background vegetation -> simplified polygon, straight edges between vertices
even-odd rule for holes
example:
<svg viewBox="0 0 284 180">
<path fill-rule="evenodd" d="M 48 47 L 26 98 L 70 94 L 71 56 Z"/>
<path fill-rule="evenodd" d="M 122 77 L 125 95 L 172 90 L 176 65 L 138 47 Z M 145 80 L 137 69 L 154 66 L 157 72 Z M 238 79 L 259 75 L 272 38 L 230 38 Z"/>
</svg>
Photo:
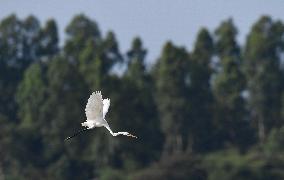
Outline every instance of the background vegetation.
<svg viewBox="0 0 284 180">
<path fill-rule="evenodd" d="M 236 41 L 237 28 L 231 18 L 221 22 L 214 32 L 210 32 L 205 28 L 200 29 L 191 52 L 170 42 L 166 42 L 156 63 L 152 66 L 145 64 L 147 49 L 139 37 L 135 37 L 127 53 L 121 53 L 114 32 L 102 33 L 94 20 L 81 14 L 74 17 L 66 28 L 67 40 L 60 47 L 56 22 L 51 19 L 42 26 L 34 15 L 20 20 L 15 14 L 1 20 L 0 27 L 0 179 L 14 180 L 19 179 L 109 179 L 113 180 L 138 179 L 174 179 L 213 180 L 221 179 L 244 180 L 284 179 L 284 71 L 283 67 L 284 53 L 284 23 L 267 16 L 260 17 L 253 25 L 243 46 Z M 104 96 L 111 98 L 111 106 L 107 119 L 114 130 L 127 130 L 139 136 L 138 140 L 125 137 L 112 138 L 105 128 L 98 128 L 64 143 L 64 139 L 78 130 L 85 119 L 84 108 L 90 93 L 100 89 Z"/>
</svg>

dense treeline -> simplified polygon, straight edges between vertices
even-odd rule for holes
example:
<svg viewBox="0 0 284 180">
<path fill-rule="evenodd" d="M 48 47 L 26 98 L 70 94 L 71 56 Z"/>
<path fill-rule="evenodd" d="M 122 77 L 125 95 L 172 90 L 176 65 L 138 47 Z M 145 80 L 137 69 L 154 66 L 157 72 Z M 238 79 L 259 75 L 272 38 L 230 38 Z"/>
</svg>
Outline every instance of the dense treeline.
<svg viewBox="0 0 284 180">
<path fill-rule="evenodd" d="M 74 17 L 66 28 L 66 39 L 62 47 L 59 46 L 57 23 L 51 19 L 42 26 L 36 17 L 30 16 L 25 19 L 20 19 L 14 14 L 0 21 L 0 179 L 147 179 L 241 179 L 284 179 L 284 127 L 284 71 L 283 67 L 284 41 L 284 23 L 267 16 L 260 17 L 253 25 L 243 46 L 239 45 L 236 39 L 238 31 L 232 19 L 224 20 L 213 33 L 204 28 L 200 29 L 191 52 L 170 42 L 166 42 L 159 57 L 151 68 L 145 63 L 147 49 L 139 37 L 135 37 L 127 53 L 121 53 L 114 32 L 102 33 L 96 22 L 81 14 Z M 104 96 L 111 98 L 111 109 L 107 118 L 112 128 L 116 130 L 122 129 L 135 133 L 140 139 L 135 140 L 124 137 L 113 138 L 104 128 L 98 128 L 64 143 L 63 139 L 78 130 L 80 123 L 85 120 L 84 108 L 91 91 L 102 90 Z"/>
</svg>

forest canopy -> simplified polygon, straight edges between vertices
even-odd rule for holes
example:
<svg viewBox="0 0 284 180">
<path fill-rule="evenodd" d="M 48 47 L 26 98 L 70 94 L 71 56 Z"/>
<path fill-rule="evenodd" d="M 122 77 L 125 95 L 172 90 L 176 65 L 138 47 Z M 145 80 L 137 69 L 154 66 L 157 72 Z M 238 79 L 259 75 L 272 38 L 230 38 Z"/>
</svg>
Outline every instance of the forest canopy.
<svg viewBox="0 0 284 180">
<path fill-rule="evenodd" d="M 260 17 L 252 26 L 244 44 L 240 45 L 237 40 L 238 30 L 232 18 L 226 19 L 212 32 L 205 27 L 201 28 L 196 37 L 194 45 L 191 51 L 170 41 L 164 43 L 161 53 L 150 67 L 146 62 L 148 50 L 140 37 L 134 37 L 127 52 L 121 52 L 117 38 L 113 31 L 102 33 L 96 21 L 82 14 L 76 15 L 65 28 L 66 40 L 59 46 L 58 26 L 53 18 L 43 24 L 33 15 L 22 20 L 13 14 L 0 21 L 0 179 L 110 179 L 114 180 L 135 179 L 196 179 L 200 180 L 235 179 L 265 180 L 284 179 L 283 169 L 284 165 L 284 71 L 283 67 L 284 53 L 284 25 L 282 21 L 266 16 Z M 64 139 L 81 128 L 79 124 L 86 119 L 84 111 L 87 100 L 92 91 L 101 90 L 105 96 L 111 98 L 111 106 L 107 119 L 113 129 L 131 131 L 140 138 L 135 140 L 124 137 L 113 137 L 103 128 L 97 128 L 65 143 Z"/>
</svg>

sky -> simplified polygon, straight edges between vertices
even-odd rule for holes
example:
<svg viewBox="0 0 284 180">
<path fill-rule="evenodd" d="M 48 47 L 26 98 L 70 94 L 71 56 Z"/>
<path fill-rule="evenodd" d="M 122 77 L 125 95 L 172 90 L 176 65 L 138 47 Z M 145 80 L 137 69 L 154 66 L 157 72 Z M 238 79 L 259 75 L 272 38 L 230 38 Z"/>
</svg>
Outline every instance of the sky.
<svg viewBox="0 0 284 180">
<path fill-rule="evenodd" d="M 239 30 L 238 39 L 239 43 L 243 44 L 252 24 L 256 22 L 261 15 L 269 15 L 273 18 L 282 20 L 284 23 L 284 1 L 282 0 L 222 0 L 0 0 L 0 20 L 13 13 L 15 13 L 20 19 L 24 19 L 29 15 L 34 15 L 44 24 L 47 19 L 53 18 L 57 21 L 62 45 L 64 41 L 64 30 L 67 25 L 75 15 L 82 13 L 98 23 L 102 34 L 105 35 L 107 31 L 111 30 L 115 32 L 121 52 L 124 53 L 128 50 L 134 37 L 138 36 L 142 38 L 145 47 L 148 51 L 147 61 L 151 64 L 159 55 L 163 45 L 167 40 L 171 40 L 175 44 L 179 46 L 185 46 L 189 51 L 192 50 L 198 30 L 202 27 L 207 27 L 212 33 L 216 29 L 221 22 L 231 17 Z"/>
</svg>

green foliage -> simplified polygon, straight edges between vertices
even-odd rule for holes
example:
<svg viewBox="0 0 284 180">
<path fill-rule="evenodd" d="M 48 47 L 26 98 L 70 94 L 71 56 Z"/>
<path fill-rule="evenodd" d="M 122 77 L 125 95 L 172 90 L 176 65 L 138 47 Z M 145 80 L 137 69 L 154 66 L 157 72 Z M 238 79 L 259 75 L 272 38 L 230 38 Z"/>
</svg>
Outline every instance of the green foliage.
<svg viewBox="0 0 284 180">
<path fill-rule="evenodd" d="M 80 53 L 81 52 L 82 52 L 86 45 L 88 41 L 88 40 L 93 41 L 94 45 L 95 49 L 96 48 L 100 45 L 102 40 L 100 31 L 97 24 L 81 13 L 80 15 L 75 16 L 65 30 L 68 36 L 68 38 L 66 42 L 65 41 L 64 51 L 69 60 L 74 63 L 77 63 Z"/>
<path fill-rule="evenodd" d="M 22 20 L 14 14 L 0 21 L 0 179 L 115 179 L 195 179 L 199 180 L 238 179 L 262 180 L 267 179 L 284 179 L 283 132 L 283 75 L 282 58 L 284 43 L 283 35 L 284 29 L 283 23 L 264 16 L 254 24 L 244 47 L 239 46 L 236 40 L 237 30 L 231 19 L 222 22 L 213 35 L 205 27 L 199 31 L 192 53 L 167 41 L 156 63 L 150 67 L 145 63 L 147 52 L 140 38 L 134 38 L 131 47 L 125 54 L 121 53 L 115 33 L 110 31 L 103 37 L 96 22 L 81 14 L 74 17 L 66 29 L 67 39 L 62 48 L 57 44 L 59 40 L 57 26 L 55 20 L 48 20 L 42 28 L 36 17 L 30 16 Z M 96 128 L 66 142 L 62 140 L 80 129 L 80 123 L 85 120 L 84 109 L 90 93 L 100 89 L 104 96 L 111 98 L 111 106 L 106 118 L 114 131 L 125 130 L 137 135 L 139 139 L 130 139 L 126 137 L 111 137 L 105 128 Z M 124 73 L 120 73 L 122 66 L 126 67 Z M 260 145 L 255 139 L 257 135 L 261 141 Z M 216 59 L 220 60 L 218 66 L 214 64 Z"/>
<path fill-rule="evenodd" d="M 16 121 L 16 104 L 12 98 L 16 91 L 17 86 L 20 80 L 21 80 L 22 74 L 26 67 L 34 60 L 32 56 L 31 52 L 35 50 L 36 43 L 35 38 L 39 29 L 38 21 L 33 17 L 29 17 L 24 21 L 20 21 L 15 15 L 11 15 L 1 21 L 0 26 L 0 35 L 1 33 L 0 42 L 0 56 L 1 74 L 0 89 L 3 94 L 1 95 L 0 99 L 0 103 L 5 105 L 0 108 L 1 113 Z M 30 33 L 30 36 L 27 36 L 26 33 Z"/>
<path fill-rule="evenodd" d="M 196 39 L 195 46 L 190 58 L 189 86 L 189 90 L 188 95 L 190 103 L 190 108 L 187 115 L 191 116 L 186 125 L 190 128 L 188 135 L 190 136 L 188 143 L 188 150 L 191 151 L 203 152 L 210 151 L 214 146 L 214 142 L 212 138 L 213 128 L 212 118 L 213 100 L 211 89 L 210 79 L 212 73 L 212 69 L 210 65 L 213 54 L 213 41 L 211 36 L 207 29 L 202 28 L 199 32 Z"/>
<path fill-rule="evenodd" d="M 280 156 L 282 157 L 284 154 L 283 155 L 284 145 L 284 128 L 282 127 L 279 129 L 273 129 L 269 135 L 267 139 L 267 142 L 263 145 L 264 150 L 267 154 L 271 156 L 275 155 Z"/>
<path fill-rule="evenodd" d="M 283 41 L 282 39 L 284 31 L 283 24 L 277 21 L 275 23 L 270 17 L 264 16 L 255 23 L 247 39 L 247 43 L 245 47 L 245 58 L 244 67 L 247 79 L 247 88 L 249 92 L 249 102 L 252 118 L 255 123 L 258 130 L 259 141 L 264 142 L 266 135 L 270 130 L 272 128 L 281 125 L 280 119 L 281 91 L 281 84 L 280 57 L 281 52 L 283 52 Z"/>
<path fill-rule="evenodd" d="M 144 169 L 128 176 L 129 179 L 143 180 L 144 179 L 152 180 L 159 179 L 169 180 L 174 179 L 184 180 L 188 179 L 199 180 L 206 180 L 207 178 L 207 173 L 204 167 L 202 167 L 202 164 L 199 156 L 191 156 L 190 154 L 187 154 L 183 155 L 177 155 L 170 157 L 172 158 L 167 158 L 160 162 L 155 164 L 150 167 L 146 169 Z"/>
<path fill-rule="evenodd" d="M 253 150 L 248 153 L 244 155 L 233 149 L 223 151 L 209 154 L 209 155 L 205 157 L 203 163 L 206 169 L 209 173 L 208 179 L 211 180 L 220 179 L 221 176 L 222 179 L 243 180 L 260 180 L 273 179 L 277 180 L 279 179 L 283 179 L 284 175 L 281 170 L 284 164 L 283 158 L 280 159 L 275 156 L 270 158 L 266 158 L 262 153 L 257 150 Z"/>
<path fill-rule="evenodd" d="M 242 95 L 245 89 L 245 78 L 241 68 L 242 58 L 241 60 L 240 48 L 236 41 L 237 30 L 233 23 L 233 22 L 230 18 L 229 20 L 222 22 L 218 29 L 216 31 L 217 40 L 216 44 L 217 54 L 220 61 L 220 70 L 216 74 L 214 79 L 213 90 L 215 96 L 218 109 L 215 113 L 216 115 L 216 121 L 218 132 L 217 132 L 220 139 L 223 139 L 224 143 L 230 143 L 238 146 L 243 149 L 251 143 L 253 139 L 252 131 L 249 127 L 249 123 L 246 119 L 247 114 L 245 107 L 245 100 Z"/>
<path fill-rule="evenodd" d="M 91 39 L 87 44 L 85 49 L 81 52 L 79 59 L 79 70 L 81 74 L 84 78 L 89 87 L 93 89 L 98 89 L 101 87 L 102 83 L 102 78 L 103 74 L 102 69 L 102 62 L 100 58 L 96 53 L 93 48 L 94 47 L 94 43 Z"/>
<path fill-rule="evenodd" d="M 59 40 L 58 36 L 58 32 L 56 22 L 52 19 L 51 19 L 47 21 L 45 26 L 40 32 L 39 38 L 40 40 L 40 45 L 38 51 L 38 53 L 42 55 L 43 56 L 47 56 L 47 58 L 51 58 L 48 56 L 52 56 L 59 52 L 58 42 Z"/>
<path fill-rule="evenodd" d="M 177 153 L 183 150 L 183 144 L 185 140 L 183 139 L 186 129 L 185 123 L 187 120 L 186 116 L 187 104 L 186 90 L 187 91 L 186 79 L 188 72 L 188 55 L 184 49 L 175 47 L 171 42 L 167 42 L 163 49 L 162 54 L 157 63 L 155 78 L 156 90 L 155 97 L 156 95 L 156 102 L 158 106 L 157 108 L 159 115 L 162 132 L 165 134 L 165 143 L 164 148 L 165 154 L 170 154 Z"/>
<path fill-rule="evenodd" d="M 21 122 L 20 126 L 24 128 L 32 128 L 32 130 L 35 130 L 40 128 L 42 122 L 38 121 L 38 120 L 40 116 L 40 111 L 39 106 L 40 108 L 43 104 L 45 99 L 46 93 L 46 84 L 45 84 L 41 65 L 38 63 L 34 63 L 36 64 L 33 64 L 25 71 L 23 79 L 19 85 L 17 92 L 16 98 L 17 102 L 19 105 L 19 109 L 18 111 Z"/>
<path fill-rule="evenodd" d="M 122 171 L 108 168 L 106 168 L 99 174 L 101 174 L 100 177 L 101 180 L 124 180 L 125 178 L 125 176 Z"/>
<path fill-rule="evenodd" d="M 162 135 L 159 129 L 159 124 L 156 112 L 156 108 L 151 88 L 153 81 L 146 71 L 144 59 L 145 60 L 146 51 L 143 47 L 142 42 L 139 38 L 134 38 L 131 49 L 128 52 L 128 68 L 122 80 L 120 92 L 117 96 L 118 98 L 114 103 L 112 111 L 119 116 L 114 117 L 112 112 L 110 118 L 114 121 L 115 128 L 120 129 L 127 129 L 139 137 L 137 141 L 122 141 L 117 149 L 115 153 L 119 158 L 123 167 L 129 171 L 148 165 L 154 160 L 158 160 L 162 145 Z M 145 150 L 144 147 L 148 147 Z"/>
<path fill-rule="evenodd" d="M 120 53 L 118 43 L 116 39 L 115 34 L 112 32 L 108 32 L 105 39 L 103 40 L 102 47 L 102 52 L 101 56 L 103 64 L 103 69 L 105 72 L 109 72 L 115 64 L 123 61 L 122 56 Z"/>
<path fill-rule="evenodd" d="M 127 53 L 128 59 L 128 68 L 126 74 L 127 78 L 133 81 L 142 89 L 145 84 L 145 83 L 147 76 L 145 76 L 146 67 L 145 66 L 145 58 L 147 51 L 147 50 L 142 47 L 142 43 L 141 39 L 137 37 L 133 40 L 131 50 L 130 49 Z"/>
<path fill-rule="evenodd" d="M 79 137 L 75 139 L 69 144 L 62 144 L 63 140 L 68 136 L 78 130 L 78 126 L 85 119 L 84 112 L 81 107 L 86 103 L 80 94 L 83 92 L 87 93 L 86 87 L 80 76 L 78 71 L 63 57 L 57 57 L 48 64 L 47 78 L 46 78 L 48 83 L 47 96 L 45 103 L 42 107 L 42 117 L 44 122 L 44 127 L 41 128 L 41 132 L 43 137 L 43 143 L 45 151 L 43 155 L 51 165 L 60 167 L 60 164 L 64 164 L 66 169 L 62 169 L 58 168 L 53 170 L 58 173 L 58 179 L 66 179 L 82 177 L 88 177 L 92 176 L 92 171 L 84 171 L 84 169 L 92 169 L 95 165 L 90 164 L 85 158 L 84 150 L 87 150 L 88 133 L 85 138 Z M 51 166 L 52 170 L 53 166 Z"/>
<path fill-rule="evenodd" d="M 100 43 L 89 39 L 85 47 L 79 54 L 80 54 L 78 63 L 80 75 L 90 91 L 101 90 L 112 100 L 111 104 L 115 107 L 116 103 L 114 95 L 121 92 L 120 87 L 120 80 L 116 77 L 111 75 L 111 71 L 114 66 L 118 63 L 122 61 L 122 57 L 120 54 L 117 42 L 114 33 L 109 32 L 104 40 L 103 38 Z M 87 158 L 91 159 L 91 160 L 96 162 L 100 170 L 102 166 L 107 164 L 112 163 L 110 159 L 114 155 L 117 142 L 113 141 L 111 137 L 106 134 L 104 130 L 98 130 L 96 137 L 92 139 L 91 145 L 86 149 L 86 152 L 92 154 L 92 155 Z M 110 117 L 110 119 L 116 119 L 111 117 Z"/>
</svg>

